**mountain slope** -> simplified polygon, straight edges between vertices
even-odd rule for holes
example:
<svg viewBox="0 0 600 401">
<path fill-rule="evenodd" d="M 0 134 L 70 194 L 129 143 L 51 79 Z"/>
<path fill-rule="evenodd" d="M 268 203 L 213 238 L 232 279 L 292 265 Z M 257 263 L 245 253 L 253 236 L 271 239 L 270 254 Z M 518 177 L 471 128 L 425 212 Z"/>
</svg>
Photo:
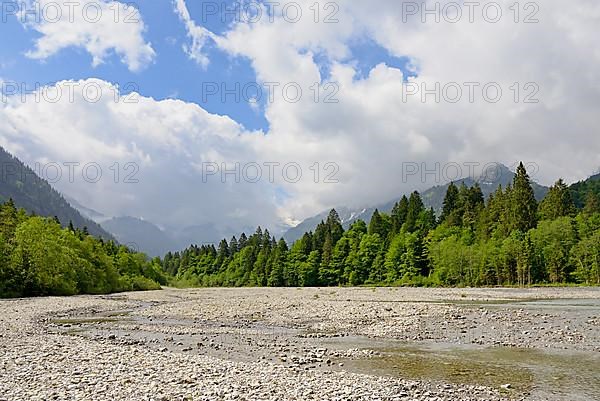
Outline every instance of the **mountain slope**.
<svg viewBox="0 0 600 401">
<path fill-rule="evenodd" d="M 301 238 L 306 232 L 313 231 L 320 222 L 326 220 L 329 213 L 329 209 L 315 216 L 306 219 L 296 226 L 289 229 L 283 234 L 283 237 L 289 244 Z M 340 207 L 336 209 L 343 225 L 346 229 L 355 221 L 370 211 L 371 215 L 374 210 L 364 209 L 360 211 L 354 211 L 345 207 Z"/>
<path fill-rule="evenodd" d="M 82 205 L 77 200 L 73 198 L 68 196 L 63 197 L 68 201 L 70 205 L 74 207 L 82 216 L 99 224 L 102 224 L 102 222 L 111 219 L 110 218 L 97 211 Z"/>
<path fill-rule="evenodd" d="M 600 172 L 584 181 L 579 182 L 571 185 L 570 189 L 575 203 L 578 208 L 584 208 L 587 196 L 590 193 L 594 194 L 600 198 Z"/>
<path fill-rule="evenodd" d="M 173 241 L 168 234 L 163 231 L 157 226 L 149 222 L 133 217 L 116 217 L 103 222 L 102 226 L 116 237 L 118 241 L 138 251 L 143 252 L 150 256 L 163 256 L 168 252 L 178 249 L 177 245 Z"/>
<path fill-rule="evenodd" d="M 41 216 L 58 218 L 64 227 L 71 221 L 75 227 L 82 229 L 86 226 L 90 234 L 107 239 L 114 239 L 111 235 L 95 222 L 85 218 L 74 208 L 70 205 L 60 193 L 53 189 L 49 183 L 39 177 L 29 167 L 0 147 L 0 166 L 1 170 L 0 183 L 0 202 L 4 202 L 12 198 L 16 206 L 24 209 L 28 212 Z"/>
<path fill-rule="evenodd" d="M 180 228 L 165 227 L 164 229 L 159 227 L 151 221 L 129 216 L 111 217 L 82 205 L 74 199 L 69 198 L 69 202 L 84 216 L 94 221 L 100 225 L 122 243 L 150 256 L 163 256 L 170 251 L 179 251 L 193 244 L 201 245 L 206 244 L 217 244 L 221 239 L 234 235 L 235 230 L 220 230 L 211 224 L 191 226 Z M 250 228 L 247 232 L 253 232 Z"/>
<path fill-rule="evenodd" d="M 515 175 L 509 168 L 501 164 L 497 164 L 495 167 L 491 167 L 479 177 L 475 178 L 469 177 L 455 181 L 455 184 L 460 185 L 464 183 L 467 187 L 472 187 L 478 182 L 486 199 L 501 185 L 505 188 L 512 183 Z M 342 220 L 343 225 L 346 229 L 357 220 L 361 219 L 368 223 L 376 209 L 382 212 L 389 213 L 393 208 L 395 204 L 401 197 L 400 195 L 397 199 L 369 208 L 358 210 L 352 210 L 344 207 L 336 208 Z M 304 233 L 310 231 L 314 231 L 317 225 L 326 218 L 329 211 L 325 211 L 317 215 L 305 220 L 297 226 L 288 230 L 284 235 L 284 238 L 289 244 L 301 238 Z M 442 208 L 443 201 L 450 183 L 443 185 L 435 186 L 420 193 L 424 203 L 427 208 L 433 208 L 438 215 Z M 542 200 L 548 191 L 548 188 L 532 181 L 532 185 L 537 201 Z"/>
<path fill-rule="evenodd" d="M 501 186 L 505 189 L 508 185 L 512 185 L 515 175 L 509 168 L 501 164 L 497 164 L 497 166 L 489 168 L 486 172 L 482 173 L 480 177 L 475 178 L 469 177 L 456 181 L 455 184 L 460 185 L 464 183 L 467 187 L 471 187 L 478 183 L 481 188 L 485 199 L 486 199 Z M 445 196 L 450 183 L 444 185 L 432 187 L 421 194 L 424 202 L 427 207 L 432 207 L 438 214 L 441 212 Z M 550 189 L 532 181 L 532 186 L 535 196 L 538 201 L 542 200 Z"/>
</svg>

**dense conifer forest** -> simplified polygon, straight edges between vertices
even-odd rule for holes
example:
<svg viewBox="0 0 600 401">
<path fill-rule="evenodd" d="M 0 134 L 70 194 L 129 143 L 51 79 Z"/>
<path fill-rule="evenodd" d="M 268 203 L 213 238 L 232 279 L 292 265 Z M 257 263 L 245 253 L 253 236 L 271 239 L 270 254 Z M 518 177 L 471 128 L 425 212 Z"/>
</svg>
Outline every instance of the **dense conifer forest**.
<svg viewBox="0 0 600 401">
<path fill-rule="evenodd" d="M 250 237 L 245 234 L 222 241 L 217 245 L 192 246 L 182 252 L 168 253 L 162 261 L 163 268 L 181 286 L 314 286 L 367 285 L 476 286 L 571 284 L 600 285 L 600 202 L 596 184 L 577 184 L 570 188 L 560 179 L 541 202 L 536 201 L 529 176 L 521 163 L 512 184 L 496 191 L 486 200 L 479 186 L 449 185 L 440 217 L 431 209 L 426 209 L 418 192 L 401 199 L 390 214 L 375 211 L 369 224 L 359 220 L 345 231 L 335 210 L 312 231 L 290 246 L 283 240 L 278 241 L 266 230 L 259 228 Z"/>
<path fill-rule="evenodd" d="M 449 185 L 440 216 L 425 207 L 418 191 L 402 198 L 389 214 L 375 211 L 369 224 L 359 219 L 346 231 L 335 209 L 312 231 L 291 245 L 259 227 L 253 235 L 242 234 L 214 245 L 192 246 L 181 252 L 170 252 L 162 259 L 152 259 L 116 243 L 93 237 L 85 228 L 79 229 L 70 224 L 64 229 L 57 218 L 39 217 L 17 208 L 11 199 L 0 207 L 0 297 L 55 295 L 96 294 L 135 290 L 157 289 L 169 283 L 180 286 L 272 286 L 276 287 L 384 285 L 449 286 L 499 286 L 557 284 L 600 285 L 600 197 L 596 178 L 569 187 L 561 180 L 557 181 L 542 201 L 537 203 L 527 171 L 521 164 L 512 184 L 499 189 L 485 200 L 480 186 Z"/>
</svg>

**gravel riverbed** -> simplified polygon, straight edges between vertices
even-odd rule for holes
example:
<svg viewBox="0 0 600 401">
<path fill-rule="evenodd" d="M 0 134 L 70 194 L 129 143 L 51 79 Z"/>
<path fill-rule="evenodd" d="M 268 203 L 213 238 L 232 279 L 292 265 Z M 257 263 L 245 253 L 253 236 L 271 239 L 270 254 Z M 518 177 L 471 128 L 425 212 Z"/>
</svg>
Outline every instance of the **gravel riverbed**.
<svg viewBox="0 0 600 401">
<path fill-rule="evenodd" d="M 0 300 L 0 401 L 35 400 L 492 400 L 510 399 L 555 400 L 595 400 L 600 389 L 584 381 L 589 370 L 590 383 L 600 375 L 600 289 L 573 288 L 517 289 L 453 289 L 325 288 L 321 289 L 192 289 L 63 298 Z M 482 355 L 506 359 L 502 364 L 489 363 Z M 571 375 L 579 376 L 577 383 L 568 380 Z M 548 374 L 548 366 L 556 368 Z"/>
</svg>

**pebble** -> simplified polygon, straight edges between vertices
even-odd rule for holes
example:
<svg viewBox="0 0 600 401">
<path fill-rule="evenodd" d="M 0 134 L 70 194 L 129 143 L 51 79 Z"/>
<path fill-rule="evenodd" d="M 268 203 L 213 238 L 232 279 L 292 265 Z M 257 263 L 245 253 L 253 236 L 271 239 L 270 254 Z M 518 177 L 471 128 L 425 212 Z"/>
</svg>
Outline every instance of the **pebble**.
<svg viewBox="0 0 600 401">
<path fill-rule="evenodd" d="M 559 316 L 506 307 L 471 309 L 445 303 L 405 302 L 409 300 L 434 300 L 463 299 L 462 294 L 479 299 L 498 299 L 494 290 L 393 289 L 374 292 L 369 289 L 241 289 L 237 290 L 203 289 L 77 297 L 0 301 L 0 400 L 89 400 L 93 401 L 126 400 L 295 400 L 299 401 L 416 400 L 460 401 L 505 399 L 499 390 L 513 389 L 511 383 L 495 388 L 351 373 L 347 360 L 380 357 L 377 351 L 362 349 L 336 349 L 327 343 L 327 339 L 360 335 L 375 338 L 408 339 L 465 342 L 479 341 L 481 345 L 582 349 L 600 351 L 599 319 L 592 313 L 579 319 L 573 315 L 569 321 Z M 127 321 L 92 325 L 95 334 L 85 335 L 73 334 L 73 329 L 51 323 L 57 319 L 69 320 L 117 310 L 132 310 Z M 541 289 L 539 295 L 560 297 L 556 289 Z M 581 289 L 581 297 L 593 298 L 597 293 Z M 531 298 L 531 291 L 522 291 L 522 298 Z M 236 353 L 243 353 L 247 358 L 236 358 Z"/>
</svg>

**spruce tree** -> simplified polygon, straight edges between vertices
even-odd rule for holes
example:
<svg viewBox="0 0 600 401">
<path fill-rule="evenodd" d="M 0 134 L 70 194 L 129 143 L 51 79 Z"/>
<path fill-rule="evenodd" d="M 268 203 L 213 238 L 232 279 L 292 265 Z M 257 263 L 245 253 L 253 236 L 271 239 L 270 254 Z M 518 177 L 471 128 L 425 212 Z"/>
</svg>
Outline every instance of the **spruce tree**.
<svg viewBox="0 0 600 401">
<path fill-rule="evenodd" d="M 248 239 L 245 233 L 242 233 L 240 236 L 238 243 L 238 250 L 240 250 L 240 251 L 247 246 Z"/>
<path fill-rule="evenodd" d="M 320 285 L 326 286 L 335 285 L 336 277 L 334 272 L 330 268 L 332 260 L 333 252 L 333 246 L 332 241 L 330 236 L 327 236 L 322 250 L 320 263 L 319 274 L 319 279 Z"/>
<path fill-rule="evenodd" d="M 378 210 L 379 209 L 376 209 L 373 214 L 370 222 L 368 230 L 368 234 L 377 234 L 381 237 L 379 238 L 384 238 L 383 232 L 384 230 L 384 223 L 382 218 Z"/>
<path fill-rule="evenodd" d="M 5 241 L 10 241 L 13 237 L 18 224 L 18 213 L 14 203 L 11 198 L 9 201 L 0 207 L 0 232 L 3 236 Z"/>
<path fill-rule="evenodd" d="M 455 184 L 451 182 L 448 187 L 443 203 L 442 213 L 440 217 L 440 222 L 445 222 L 450 225 L 457 225 L 458 221 L 453 218 L 458 207 L 459 197 L 459 191 Z"/>
<path fill-rule="evenodd" d="M 396 203 L 392 211 L 391 217 L 392 227 L 392 231 L 395 235 L 401 231 L 402 227 L 406 221 L 408 210 L 409 202 L 407 197 L 403 196 L 401 200 Z"/>
<path fill-rule="evenodd" d="M 462 225 L 473 230 L 481 212 L 485 205 L 483 193 L 478 183 L 477 183 L 472 187 L 464 190 L 464 192 L 461 191 L 461 203 Z"/>
<path fill-rule="evenodd" d="M 416 191 L 411 194 L 409 200 L 406 223 L 406 232 L 414 232 L 417 228 L 417 223 L 422 211 L 424 210 L 424 205 L 419 192 Z"/>
<path fill-rule="evenodd" d="M 223 259 L 223 260 L 229 257 L 230 255 L 230 251 L 229 246 L 226 240 L 224 238 L 219 244 L 218 252 L 217 253 L 217 257 Z"/>
<path fill-rule="evenodd" d="M 326 239 L 329 235 L 329 231 L 327 226 L 323 220 L 317 226 L 313 235 L 312 238 L 313 243 L 312 248 L 314 250 L 322 250 L 324 244 Z"/>
<path fill-rule="evenodd" d="M 569 189 L 562 179 L 560 179 L 552 186 L 544 199 L 540 204 L 539 208 L 540 218 L 545 219 L 553 220 L 560 217 L 569 216 L 573 216 L 576 211 L 575 205 L 572 198 L 571 193 Z"/>
<path fill-rule="evenodd" d="M 600 213 L 600 197 L 593 193 L 591 192 L 587 194 L 586 199 L 584 210 L 584 214 L 588 216 L 593 214 L 596 213 Z"/>
<path fill-rule="evenodd" d="M 528 175 L 523 163 L 520 163 L 513 183 L 511 202 L 512 216 L 511 229 L 526 232 L 531 229 L 535 228 L 537 224 L 537 209 L 538 207 L 534 192 Z"/>
<path fill-rule="evenodd" d="M 229 250 L 231 255 L 233 255 L 239 251 L 238 246 L 238 242 L 236 237 L 234 236 L 233 236 L 230 241 L 229 244 Z"/>
<path fill-rule="evenodd" d="M 335 209 L 332 209 L 329 214 L 326 223 L 328 230 L 330 234 L 333 246 L 343 237 L 344 231 L 339 215 Z"/>
<path fill-rule="evenodd" d="M 313 234 L 310 232 L 306 233 L 305 233 L 300 241 L 299 248 L 300 252 L 306 257 L 308 257 L 313 250 Z"/>
</svg>

